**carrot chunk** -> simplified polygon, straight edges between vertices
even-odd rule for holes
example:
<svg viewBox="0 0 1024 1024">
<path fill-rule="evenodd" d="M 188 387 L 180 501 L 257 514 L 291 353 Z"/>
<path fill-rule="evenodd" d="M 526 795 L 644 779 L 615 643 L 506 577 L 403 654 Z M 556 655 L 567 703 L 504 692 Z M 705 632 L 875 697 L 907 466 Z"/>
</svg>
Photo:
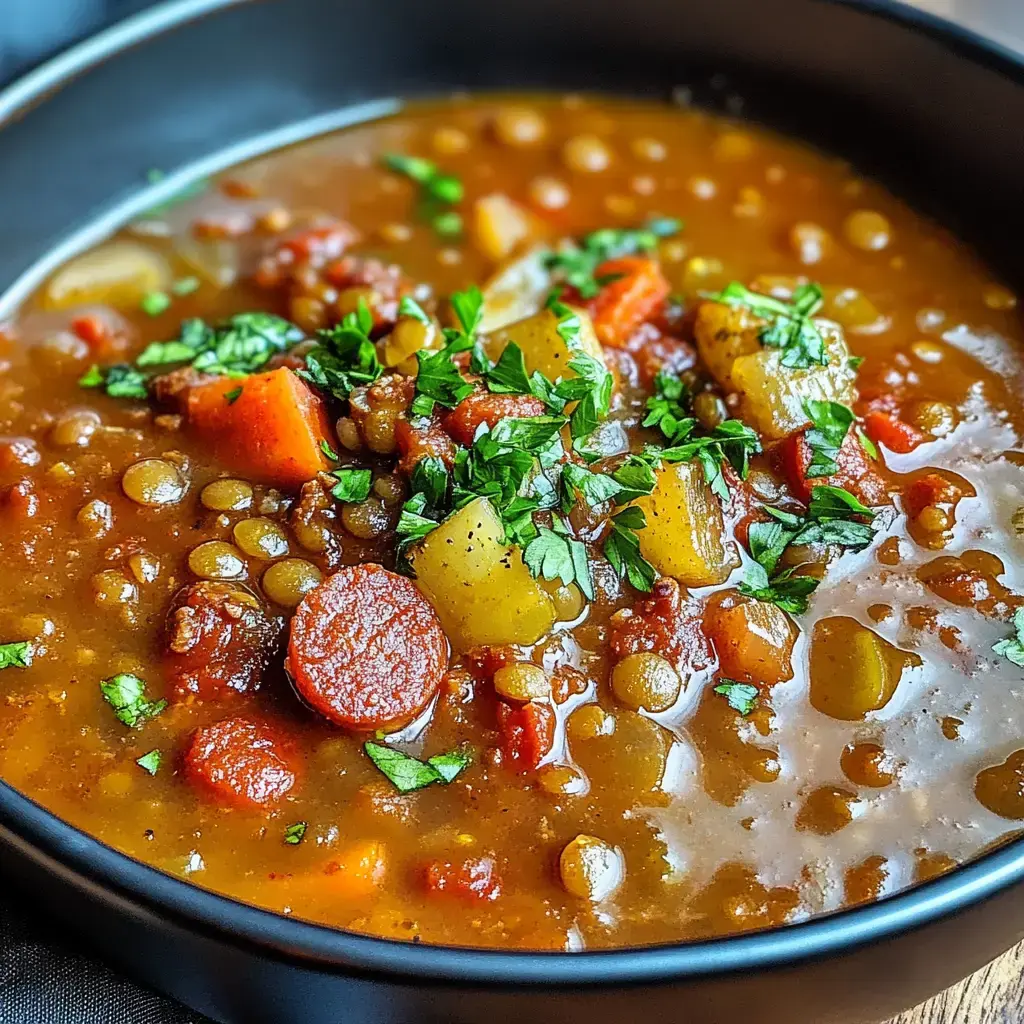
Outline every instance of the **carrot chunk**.
<svg viewBox="0 0 1024 1024">
<path fill-rule="evenodd" d="M 872 441 L 885 447 L 898 454 L 907 454 L 927 440 L 926 435 L 894 416 L 880 411 L 871 411 L 865 416 L 864 423 L 865 431 Z"/>
<path fill-rule="evenodd" d="M 328 888 L 336 895 L 351 899 L 365 899 L 381 887 L 387 872 L 386 846 L 377 840 L 365 840 L 352 843 L 344 848 L 335 859 L 325 865 L 324 874 L 329 880 Z"/>
<path fill-rule="evenodd" d="M 731 590 L 713 595 L 709 600 L 703 622 L 705 632 L 713 644 L 719 658 L 719 670 L 722 675 L 735 680 L 759 682 L 772 686 L 793 677 L 791 657 L 798 631 L 786 614 L 775 605 L 744 597 Z"/>
<path fill-rule="evenodd" d="M 599 280 L 613 277 L 587 305 L 600 343 L 614 347 L 624 347 L 631 336 L 642 323 L 651 317 L 668 296 L 670 288 L 656 260 L 644 257 L 626 257 L 607 261 L 597 267 L 595 277 Z"/>
<path fill-rule="evenodd" d="M 240 380 L 220 378 L 193 386 L 188 391 L 186 405 L 188 423 L 195 432 L 209 441 L 216 454 L 235 471 L 254 479 L 288 489 L 296 488 L 329 466 L 320 444 L 331 436 L 324 403 L 289 369 L 283 367 L 270 372 L 252 375 Z"/>
</svg>

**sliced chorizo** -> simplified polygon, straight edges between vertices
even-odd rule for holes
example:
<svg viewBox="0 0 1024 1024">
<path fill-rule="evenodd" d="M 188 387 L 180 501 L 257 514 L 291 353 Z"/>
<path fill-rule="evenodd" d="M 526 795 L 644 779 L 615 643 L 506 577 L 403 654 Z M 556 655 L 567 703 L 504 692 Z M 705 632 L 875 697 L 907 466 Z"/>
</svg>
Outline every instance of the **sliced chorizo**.
<svg viewBox="0 0 1024 1024">
<path fill-rule="evenodd" d="M 279 627 L 267 614 L 259 600 L 247 590 L 235 584 L 218 582 L 200 582 L 182 590 L 174 602 L 168 617 L 166 634 L 165 669 L 173 694 L 180 700 L 193 696 L 203 700 L 213 700 L 256 690 L 268 663 L 277 648 Z"/>
<path fill-rule="evenodd" d="M 219 803 L 240 808 L 258 808 L 274 804 L 285 796 L 296 784 L 297 779 L 290 744 L 269 727 L 238 716 L 218 722 L 196 731 L 184 759 L 184 773 L 196 787 L 210 795 Z"/>
<path fill-rule="evenodd" d="M 410 580 L 371 563 L 343 568 L 305 596 L 292 619 L 286 668 L 300 697 L 313 709 L 340 726 L 359 731 L 396 728 L 409 722 L 427 706 L 438 690 L 448 665 L 449 644 L 436 613 Z"/>
</svg>

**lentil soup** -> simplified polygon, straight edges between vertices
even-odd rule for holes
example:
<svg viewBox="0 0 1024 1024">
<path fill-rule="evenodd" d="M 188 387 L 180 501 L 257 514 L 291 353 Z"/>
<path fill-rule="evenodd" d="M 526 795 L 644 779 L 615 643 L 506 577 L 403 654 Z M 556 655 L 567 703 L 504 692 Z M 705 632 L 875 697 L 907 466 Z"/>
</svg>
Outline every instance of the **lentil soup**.
<svg viewBox="0 0 1024 1024">
<path fill-rule="evenodd" d="M 685 109 L 594 99 L 523 96 L 437 102 L 262 158 L 153 211 L 60 269 L 0 332 L 0 547 L 10 583 L 0 618 L 0 776 L 77 827 L 160 869 L 279 912 L 387 937 L 463 945 L 572 950 L 681 940 L 775 925 L 877 898 L 942 872 L 1015 834 L 1024 818 L 1024 605 L 1017 563 L 1024 533 L 1019 312 L 1014 295 L 954 239 L 844 164 L 763 131 Z"/>
</svg>

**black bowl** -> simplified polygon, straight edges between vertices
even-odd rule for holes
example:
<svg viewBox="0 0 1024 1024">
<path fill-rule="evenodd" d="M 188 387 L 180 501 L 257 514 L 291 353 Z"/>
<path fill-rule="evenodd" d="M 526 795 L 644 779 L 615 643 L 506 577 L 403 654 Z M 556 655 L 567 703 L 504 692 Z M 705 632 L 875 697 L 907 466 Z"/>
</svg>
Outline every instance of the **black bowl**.
<svg viewBox="0 0 1024 1024">
<path fill-rule="evenodd" d="M 129 20 L 45 64 L 0 95 L 0 317 L 54 264 L 161 196 L 141 187 L 147 167 L 169 172 L 159 189 L 168 196 L 185 182 L 277 145 L 394 109 L 397 95 L 539 86 L 667 95 L 673 86 L 688 86 L 697 101 L 769 123 L 839 152 L 957 230 L 1015 284 L 1022 280 L 1024 133 L 1024 65 L 1015 55 L 947 23 L 884 0 L 845 3 L 820 0 L 494 0 L 262 0 L 180 0 Z M 932 882 L 877 903 L 777 930 L 707 942 L 583 954 L 533 954 L 430 947 L 380 940 L 310 925 L 225 899 L 141 865 L 70 827 L 0 783 L 0 866 L 109 961 L 191 1006 L 225 1022 L 517 1022 L 534 1014 L 580 1024 L 651 1018 L 700 1024 L 864 1024 L 882 1019 L 954 983 L 1024 937 L 1024 841 L 1010 844 Z"/>
</svg>

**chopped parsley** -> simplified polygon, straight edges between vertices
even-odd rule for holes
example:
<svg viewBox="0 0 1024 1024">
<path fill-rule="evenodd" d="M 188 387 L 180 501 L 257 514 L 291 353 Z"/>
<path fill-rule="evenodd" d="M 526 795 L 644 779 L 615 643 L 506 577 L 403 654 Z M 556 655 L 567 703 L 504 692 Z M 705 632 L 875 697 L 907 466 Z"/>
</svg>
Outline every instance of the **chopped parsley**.
<svg viewBox="0 0 1024 1024">
<path fill-rule="evenodd" d="M 409 296 L 402 296 L 399 302 L 398 311 L 399 317 L 410 317 L 418 320 L 425 325 L 430 325 L 431 323 L 429 316 L 418 302 Z"/>
<path fill-rule="evenodd" d="M 553 516 L 551 529 L 542 526 L 538 528 L 537 535 L 523 550 L 523 559 L 532 575 L 549 580 L 559 579 L 565 587 L 575 582 L 586 597 L 593 601 L 594 590 L 584 543 L 571 537 L 563 521 L 557 516 Z"/>
<path fill-rule="evenodd" d="M 459 328 L 444 328 L 445 346 L 436 352 L 421 351 L 415 354 L 419 365 L 416 379 L 416 395 L 411 406 L 412 414 L 418 417 L 429 417 L 437 404 L 452 409 L 473 392 L 473 386 L 464 378 L 451 357 L 473 348 L 475 335 L 483 316 L 483 293 L 474 285 L 464 292 L 454 292 L 449 299 L 459 324 Z"/>
<path fill-rule="evenodd" d="M 839 468 L 837 461 L 840 449 L 854 420 L 854 415 L 851 409 L 837 402 L 809 399 L 804 402 L 804 410 L 813 425 L 804 433 L 804 439 L 812 451 L 812 459 L 805 472 L 805 478 L 829 477 L 837 473 Z"/>
<path fill-rule="evenodd" d="M 306 833 L 308 826 L 307 822 L 300 821 L 287 826 L 284 831 L 283 842 L 288 845 L 297 845 L 301 843 Z"/>
<path fill-rule="evenodd" d="M 347 314 L 340 323 L 331 328 L 317 332 L 318 344 L 305 356 L 305 368 L 298 371 L 299 376 L 323 391 L 345 401 L 356 387 L 372 383 L 381 376 L 383 369 L 377 357 L 375 345 L 370 337 L 374 322 L 372 312 L 361 297 L 356 310 Z"/>
<path fill-rule="evenodd" d="M 1024 668 L 1024 608 L 1019 608 L 1015 611 L 1012 621 L 1015 633 L 1013 637 L 1000 640 L 991 648 L 995 653 L 1005 658 L 1015 665 Z"/>
<path fill-rule="evenodd" d="M 657 570 L 641 555 L 637 531 L 646 527 L 646 518 L 642 509 L 631 505 L 611 518 L 611 528 L 605 539 L 603 551 L 606 558 L 621 578 L 626 578 L 635 589 L 645 592 L 649 592 L 658 576 Z"/>
<path fill-rule="evenodd" d="M 333 448 L 326 439 L 322 439 L 320 443 L 320 448 L 324 455 L 330 460 L 335 462 L 339 461 L 340 456 Z"/>
<path fill-rule="evenodd" d="M 637 229 L 606 228 L 595 231 L 585 236 L 578 245 L 567 246 L 546 256 L 545 261 L 557 280 L 572 288 L 585 300 L 594 298 L 604 286 L 616 278 L 596 275 L 600 264 L 610 260 L 641 253 L 652 253 L 656 248 L 659 240 L 677 234 L 683 227 L 682 221 L 672 218 L 661 217 L 650 220 L 644 227 Z"/>
<path fill-rule="evenodd" d="M 345 467 L 331 471 L 330 476 L 339 481 L 331 488 L 331 494 L 336 500 L 344 502 L 363 502 L 369 497 L 372 481 L 372 471 L 369 469 Z"/>
<path fill-rule="evenodd" d="M 225 392 L 223 396 L 229 405 L 234 404 L 242 394 L 243 390 L 243 386 L 239 386 L 226 392 Z"/>
<path fill-rule="evenodd" d="M 135 675 L 128 673 L 120 673 L 110 678 L 101 681 L 99 685 L 103 697 L 111 706 L 117 719 L 129 727 L 136 727 L 163 711 L 167 706 L 167 700 L 163 699 L 153 702 L 146 698 L 144 681 Z"/>
<path fill-rule="evenodd" d="M 171 286 L 171 291 L 175 296 L 182 297 L 192 294 L 200 288 L 201 284 L 200 279 L 195 276 L 188 276 L 174 281 Z"/>
<path fill-rule="evenodd" d="M 715 693 L 725 697 L 730 707 L 737 711 L 742 716 L 747 716 L 755 709 L 759 695 L 758 688 L 752 684 L 739 682 L 726 678 L 722 678 L 720 683 L 713 688 Z"/>
<path fill-rule="evenodd" d="M 156 775 L 160 767 L 162 759 L 162 752 L 158 749 L 154 749 L 135 760 L 136 764 L 147 772 L 152 776 Z"/>
<path fill-rule="evenodd" d="M 748 542 L 753 562 L 739 588 L 741 593 L 774 604 L 793 615 L 807 611 L 809 597 L 821 581 L 812 576 L 797 574 L 797 566 L 776 574 L 777 563 L 789 545 L 823 544 L 839 546 L 852 550 L 861 550 L 872 542 L 874 534 L 871 524 L 858 521 L 852 517 L 874 518 L 875 513 L 842 487 L 815 486 L 812 491 L 806 517 L 768 506 L 763 509 L 774 518 L 771 522 L 753 523 L 750 528 Z"/>
<path fill-rule="evenodd" d="M 693 428 L 695 420 L 689 416 L 688 405 L 690 396 L 688 389 L 678 375 L 665 371 L 660 371 L 654 379 L 655 393 L 647 399 L 646 405 L 647 413 L 642 425 L 648 427 L 658 427 L 669 442 L 673 442 L 679 434 L 688 434 Z"/>
<path fill-rule="evenodd" d="M 433 217 L 431 224 L 435 232 L 441 237 L 447 239 L 453 239 L 461 236 L 463 229 L 463 220 L 461 215 L 455 211 L 450 210 L 439 213 Z"/>
<path fill-rule="evenodd" d="M 160 291 L 152 291 L 145 294 L 140 301 L 140 308 L 149 316 L 154 317 L 158 316 L 167 311 L 170 307 L 172 302 L 171 298 L 166 292 Z"/>
<path fill-rule="evenodd" d="M 643 456 L 656 463 L 663 461 L 674 463 L 696 459 L 702 467 L 707 484 L 715 495 L 725 502 L 729 499 L 729 490 L 721 467 L 727 460 L 743 480 L 748 475 L 750 455 L 759 453 L 762 449 L 759 437 L 753 429 L 738 420 L 732 419 L 717 425 L 708 436 L 690 438 L 697 421 L 691 420 L 679 423 L 674 444 L 667 448 L 649 447 Z"/>
<path fill-rule="evenodd" d="M 856 429 L 856 436 L 862 448 L 870 458 L 876 461 L 879 459 L 879 453 L 875 444 L 859 426 Z"/>
<path fill-rule="evenodd" d="M 30 641 L 17 641 L 0 644 L 0 669 L 15 667 L 20 668 L 27 668 L 32 664 L 33 654 L 33 649 Z"/>
<path fill-rule="evenodd" d="M 93 364 L 78 381 L 79 385 L 84 388 L 96 388 L 104 390 L 110 397 L 144 399 L 148 399 L 147 377 L 130 364 L 116 364 L 103 368 Z"/>
<path fill-rule="evenodd" d="M 369 741 L 364 744 L 364 751 L 376 767 L 389 779 L 399 792 L 405 793 L 421 789 L 434 783 L 448 784 L 456 778 L 458 774 L 470 764 L 470 756 L 462 751 L 454 751 L 432 757 L 423 761 L 384 744 Z"/>
<path fill-rule="evenodd" d="M 756 316 L 767 321 L 758 338 L 763 346 L 781 349 L 783 366 L 795 369 L 805 369 L 815 365 L 826 365 L 828 361 L 823 335 L 811 317 L 820 310 L 823 303 L 822 288 L 817 284 L 811 283 L 798 286 L 793 292 L 792 299 L 788 302 L 755 292 L 734 280 L 721 291 L 704 297 L 730 306 L 747 308 Z"/>
<path fill-rule="evenodd" d="M 386 154 L 383 159 L 385 166 L 394 172 L 409 178 L 420 185 L 423 197 L 443 203 L 454 204 L 462 200 L 464 192 L 461 181 L 454 175 L 444 173 L 430 160 L 398 154 Z"/>
</svg>

